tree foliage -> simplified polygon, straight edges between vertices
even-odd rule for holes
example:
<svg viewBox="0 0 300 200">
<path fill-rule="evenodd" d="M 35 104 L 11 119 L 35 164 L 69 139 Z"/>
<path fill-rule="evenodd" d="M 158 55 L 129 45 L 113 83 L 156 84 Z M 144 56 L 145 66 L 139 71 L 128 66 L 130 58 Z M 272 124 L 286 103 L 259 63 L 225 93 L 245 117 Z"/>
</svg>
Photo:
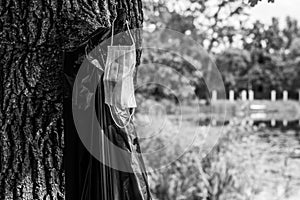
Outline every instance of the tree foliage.
<svg viewBox="0 0 300 200">
<path fill-rule="evenodd" d="M 259 1 L 263 1 L 261 0 L 250 0 L 248 1 L 251 6 L 255 6 L 258 2 Z M 276 1 L 274 0 L 268 0 L 268 2 L 270 2 L 274 3 Z"/>
<path fill-rule="evenodd" d="M 235 32 L 239 29 L 240 24 L 246 17 L 245 9 L 249 6 L 242 1 L 236 0 L 224 1 L 226 0 L 218 1 L 198 1 L 192 0 L 188 1 L 172 0 L 169 1 L 165 0 L 151 1 L 147 0 L 144 2 L 145 8 L 144 10 L 145 14 L 145 23 L 147 27 L 151 25 L 160 28 L 166 28 L 180 32 L 180 33 L 188 35 L 204 47 L 207 51 L 212 52 L 221 45 L 225 45 L 228 43 L 232 43 Z"/>
<path fill-rule="evenodd" d="M 300 35 L 298 22 L 290 17 L 286 18 L 284 26 L 281 26 L 278 19 L 274 18 L 269 26 L 259 21 L 246 25 L 246 21 L 252 16 L 247 16 L 247 5 L 235 0 L 229 1 L 220 1 L 215 4 L 208 1 L 188 1 L 183 4 L 179 1 L 175 0 L 169 1 L 160 0 L 153 2 L 145 1 L 145 20 L 146 26 L 150 26 L 155 28 L 169 28 L 177 31 L 191 38 L 206 49 L 214 59 L 223 76 L 224 82 L 227 90 L 231 89 L 238 91 L 245 89 L 252 89 L 261 94 L 260 98 L 268 98 L 271 88 L 278 91 L 287 90 L 295 94 L 299 88 L 299 41 Z M 193 84 L 194 90 L 203 98 L 207 90 L 203 76 L 205 76 L 204 69 L 199 73 L 192 71 L 193 67 L 189 67 L 183 59 L 179 60 L 175 58 L 176 56 L 163 53 L 154 54 L 147 58 L 147 52 L 143 57 L 167 66 L 177 71 L 183 72 Z M 195 60 L 200 59 L 192 53 L 198 50 L 191 47 L 194 45 L 182 46 L 177 47 L 174 43 L 174 48 L 178 48 L 184 56 L 189 57 Z M 259 1 L 249 1 L 250 5 L 254 5 Z M 167 77 L 173 77 L 171 72 Z M 157 35 L 153 37 L 161 38 Z"/>
</svg>

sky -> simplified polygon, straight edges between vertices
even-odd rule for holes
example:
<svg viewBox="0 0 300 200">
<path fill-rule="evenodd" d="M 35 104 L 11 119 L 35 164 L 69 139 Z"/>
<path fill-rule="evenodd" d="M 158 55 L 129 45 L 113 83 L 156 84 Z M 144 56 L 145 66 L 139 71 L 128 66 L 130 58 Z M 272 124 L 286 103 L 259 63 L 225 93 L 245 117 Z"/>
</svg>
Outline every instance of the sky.
<svg viewBox="0 0 300 200">
<path fill-rule="evenodd" d="M 265 24 L 271 24 L 271 20 L 273 16 L 279 18 L 280 23 L 283 27 L 285 20 L 286 16 L 289 16 L 298 20 L 300 25 L 300 0 L 277 0 L 273 3 L 268 3 L 268 0 L 261 0 L 263 1 L 259 1 L 257 5 L 249 8 L 250 20 L 248 21 L 253 22 L 259 20 Z M 167 0 L 168 4 L 172 6 L 170 7 L 181 9 L 190 5 L 186 2 L 190 2 L 187 0 Z M 212 5 L 219 4 L 219 0 L 208 0 L 210 1 Z M 240 0 L 244 2 L 248 2 L 248 0 Z"/>
<path fill-rule="evenodd" d="M 272 17 L 276 17 L 280 19 L 280 24 L 284 23 L 286 16 L 291 16 L 292 18 L 296 18 L 300 23 L 300 0 L 277 0 L 273 3 L 267 3 L 267 0 L 262 0 L 262 1 L 258 3 L 255 7 L 250 8 L 249 12 L 251 21 L 259 20 L 267 24 L 271 24 L 271 19 Z"/>
</svg>

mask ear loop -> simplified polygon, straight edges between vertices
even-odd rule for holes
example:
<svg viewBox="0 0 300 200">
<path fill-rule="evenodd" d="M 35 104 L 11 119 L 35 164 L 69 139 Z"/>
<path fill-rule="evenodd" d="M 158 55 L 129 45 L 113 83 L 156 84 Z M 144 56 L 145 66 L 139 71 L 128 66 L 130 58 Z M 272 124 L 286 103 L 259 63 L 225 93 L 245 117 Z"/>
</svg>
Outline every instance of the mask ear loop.
<svg viewBox="0 0 300 200">
<path fill-rule="evenodd" d="M 136 44 L 135 43 L 135 42 L 131 33 L 129 26 L 129 23 L 126 19 L 126 23 L 129 34 L 131 38 L 133 44 L 132 45 Z"/>
<path fill-rule="evenodd" d="M 131 45 L 134 46 L 135 44 L 135 42 L 133 37 L 131 33 L 131 30 L 130 29 L 128 20 L 126 20 L 126 23 L 129 34 L 131 38 L 133 44 Z M 133 119 L 133 116 L 135 112 L 135 108 L 133 108 L 132 113 L 131 112 L 129 120 L 130 121 L 132 117 Z M 134 72 L 134 68 L 133 67 L 132 74 Z"/>
<path fill-rule="evenodd" d="M 109 46 L 113 46 L 113 42 L 114 30 L 114 23 L 116 19 L 115 17 L 113 21 L 112 22 L 111 38 L 111 45 Z"/>
<path fill-rule="evenodd" d="M 130 30 L 129 25 L 128 19 L 127 21 L 126 19 L 126 23 L 129 34 L 131 38 L 133 44 L 131 45 L 134 46 L 135 44 L 135 42 Z M 132 112 L 129 119 L 131 119 L 132 118 L 135 111 L 135 108 L 133 108 Z M 134 72 L 134 68 L 133 67 L 132 74 Z"/>
</svg>

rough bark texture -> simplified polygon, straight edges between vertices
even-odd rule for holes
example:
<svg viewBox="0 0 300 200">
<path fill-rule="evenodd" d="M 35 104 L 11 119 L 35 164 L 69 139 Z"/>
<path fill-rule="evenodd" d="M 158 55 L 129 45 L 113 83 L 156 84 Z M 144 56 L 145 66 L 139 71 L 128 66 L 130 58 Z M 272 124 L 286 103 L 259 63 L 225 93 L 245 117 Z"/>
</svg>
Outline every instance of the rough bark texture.
<svg viewBox="0 0 300 200">
<path fill-rule="evenodd" d="M 100 27 L 109 27 L 113 18 L 117 15 L 117 8 L 125 8 L 131 27 L 141 27 L 143 19 L 141 0 L 111 0 L 107 1 L 73 0 L 62 1 L 56 0 L 31 0 L 27 1 L 7 0 L 0 0 L 0 79 L 1 83 L 0 88 L 0 166 L 1 170 L 0 179 L 0 200 L 37 199 L 65 199 L 64 184 L 63 155 L 64 139 L 62 113 L 62 93 L 63 89 L 62 76 L 62 55 L 63 49 L 75 47 L 82 42 L 84 38 Z"/>
</svg>

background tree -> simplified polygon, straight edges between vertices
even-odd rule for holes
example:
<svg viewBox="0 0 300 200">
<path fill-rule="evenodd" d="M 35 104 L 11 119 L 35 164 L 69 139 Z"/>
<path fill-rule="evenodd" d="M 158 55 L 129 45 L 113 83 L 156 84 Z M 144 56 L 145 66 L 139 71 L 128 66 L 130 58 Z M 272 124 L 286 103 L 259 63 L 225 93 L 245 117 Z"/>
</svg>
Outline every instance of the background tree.
<svg viewBox="0 0 300 200">
<path fill-rule="evenodd" d="M 258 1 L 262 1 L 260 0 L 248 0 L 248 1 L 251 6 L 255 6 L 258 2 Z M 274 3 L 276 1 L 274 0 L 268 0 L 268 2 L 270 2 Z"/>
<path fill-rule="evenodd" d="M 144 4 L 145 6 L 145 22 L 146 26 L 161 28 L 166 28 L 177 31 L 183 34 L 189 35 L 209 52 L 215 52 L 222 45 L 226 46 L 233 42 L 235 33 L 240 28 L 240 24 L 246 19 L 246 9 L 248 5 L 242 1 L 233 0 L 227 1 L 228 0 L 216 1 L 206 1 L 202 0 L 198 1 L 192 0 L 188 1 L 172 0 L 168 1 L 164 0 L 153 1 L 145 0 Z"/>
<path fill-rule="evenodd" d="M 0 78 L 1 82 L 0 91 L 0 149 L 0 167 L 1 171 L 0 178 L 0 199 L 6 200 L 31 199 L 64 199 L 64 183 L 63 156 L 64 138 L 62 114 L 63 73 L 62 68 L 63 50 L 73 48 L 80 44 L 88 36 L 98 28 L 111 26 L 111 22 L 117 15 L 117 9 L 124 8 L 131 27 L 141 27 L 143 19 L 142 10 L 142 4 L 140 0 L 127 1 L 123 0 L 97 1 L 74 0 L 60 1 L 23 1 L 10 0 L 1 2 L 0 11 L 0 39 L 1 43 L 0 54 Z"/>
<path fill-rule="evenodd" d="M 258 21 L 256 21 L 253 25 L 243 29 L 241 32 L 242 36 L 242 48 L 248 51 L 251 56 L 251 68 L 247 74 L 249 87 L 256 90 L 256 94 L 262 94 L 257 98 L 269 98 L 268 94 L 271 89 L 276 90 L 280 93 L 284 90 L 290 90 L 290 97 L 295 97 L 296 88 L 292 86 L 297 79 L 298 75 L 294 71 L 298 72 L 297 65 L 293 56 L 295 53 L 294 47 L 290 47 L 299 36 L 299 28 L 296 20 L 287 17 L 285 22 L 284 27 L 280 27 L 278 19 L 274 18 L 273 17 L 271 25 L 266 25 Z"/>
<path fill-rule="evenodd" d="M 150 1 L 146 0 L 144 3 L 145 7 L 145 26 L 155 30 L 164 29 L 170 29 L 181 33 L 194 40 L 212 55 L 220 50 L 231 46 L 234 42 L 236 33 L 240 28 L 246 18 L 246 14 L 245 9 L 249 6 L 241 1 L 206 1 L 184 1 L 175 0 L 167 1 L 163 0 L 155 1 Z M 146 63 L 153 62 L 162 64 L 166 67 L 157 70 L 164 70 L 167 66 L 173 69 L 173 76 L 176 77 L 175 70 L 188 78 L 193 89 L 192 93 L 197 95 L 197 97 L 207 99 L 209 102 L 210 95 L 204 80 L 210 80 L 211 60 L 206 56 L 208 58 L 201 58 L 201 63 L 203 67 L 200 73 L 190 64 L 182 58 L 174 54 L 161 54 L 161 52 L 152 52 L 151 56 L 143 53 L 143 57 Z M 173 49 L 179 49 L 181 56 L 193 61 L 199 61 L 199 48 L 195 48 L 195 41 L 192 45 L 185 41 L 178 45 L 173 42 L 172 45 Z M 145 41 L 153 41 L 153 38 L 157 39 L 160 44 L 166 44 L 165 49 L 170 48 L 166 42 L 169 36 L 159 31 L 144 36 Z M 183 87 L 184 91 L 190 91 Z M 182 44 L 189 44 L 183 47 Z M 146 74 L 151 76 L 151 72 Z M 172 77 L 170 74 L 168 77 Z M 184 94 L 182 91 L 180 94 Z"/>
<path fill-rule="evenodd" d="M 271 24 L 267 25 L 257 21 L 252 24 L 248 22 L 249 16 L 247 16 L 247 5 L 239 1 L 222 1 L 218 2 L 206 1 L 189 1 L 183 2 L 176 0 L 166 1 L 160 0 L 158 1 L 145 1 L 145 25 L 153 29 L 164 28 L 169 28 L 186 35 L 196 41 L 205 48 L 216 61 L 218 67 L 221 71 L 226 85 L 227 90 L 232 89 L 239 91 L 245 89 L 252 89 L 256 90 L 257 98 L 269 98 L 269 90 L 273 89 L 277 90 L 279 95 L 283 90 L 289 90 L 292 95 L 297 90 L 298 64 L 292 54 L 297 55 L 295 48 L 297 49 L 295 41 L 299 36 L 299 30 L 297 21 L 287 16 L 284 27 L 281 27 L 278 19 L 273 18 Z M 181 59 L 176 58 L 176 55 L 169 55 L 153 52 L 151 56 L 144 54 L 144 58 L 149 61 L 160 63 L 182 73 L 190 79 L 196 93 L 198 97 L 209 99 L 209 95 L 203 76 L 209 81 L 209 68 L 206 64 L 206 69 L 201 69 L 201 74 L 197 73 L 193 67 L 188 67 L 185 62 Z M 191 46 L 179 47 L 181 54 L 194 60 L 200 60 L 194 52 L 198 51 Z M 153 34 L 145 35 L 145 39 L 153 37 L 161 39 L 160 44 L 168 38 L 168 34 L 164 36 L 157 33 L 154 37 Z M 250 1 L 249 4 L 253 6 L 259 1 Z M 172 71 L 169 71 L 168 77 L 172 77 Z M 157 70 L 165 70 L 163 67 Z M 176 44 L 172 44 L 176 49 Z M 297 70 L 297 74 L 292 72 Z M 144 72 L 149 75 L 150 73 Z"/>
<path fill-rule="evenodd" d="M 251 57 L 249 52 L 245 50 L 235 49 L 225 49 L 227 50 L 217 55 L 216 56 L 216 64 L 222 75 L 226 89 L 227 90 L 233 90 L 237 92 L 239 92 L 244 89 L 248 89 L 248 74 L 251 67 Z"/>
</svg>

